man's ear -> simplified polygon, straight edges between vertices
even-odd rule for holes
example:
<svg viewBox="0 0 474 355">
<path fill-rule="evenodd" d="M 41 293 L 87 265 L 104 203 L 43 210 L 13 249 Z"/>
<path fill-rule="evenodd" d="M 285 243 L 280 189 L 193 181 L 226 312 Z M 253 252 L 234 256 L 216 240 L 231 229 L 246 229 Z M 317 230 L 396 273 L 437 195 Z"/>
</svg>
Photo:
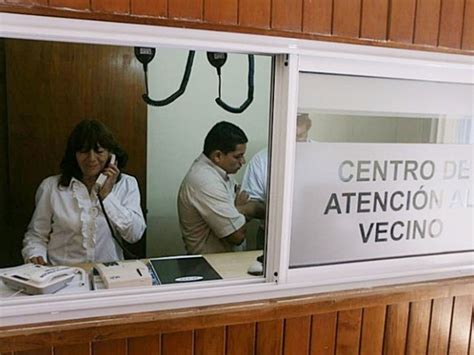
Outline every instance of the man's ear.
<svg viewBox="0 0 474 355">
<path fill-rule="evenodd" d="M 214 150 L 210 155 L 210 160 L 216 164 L 220 162 L 223 156 L 223 155 L 222 151 L 218 150 Z"/>
</svg>

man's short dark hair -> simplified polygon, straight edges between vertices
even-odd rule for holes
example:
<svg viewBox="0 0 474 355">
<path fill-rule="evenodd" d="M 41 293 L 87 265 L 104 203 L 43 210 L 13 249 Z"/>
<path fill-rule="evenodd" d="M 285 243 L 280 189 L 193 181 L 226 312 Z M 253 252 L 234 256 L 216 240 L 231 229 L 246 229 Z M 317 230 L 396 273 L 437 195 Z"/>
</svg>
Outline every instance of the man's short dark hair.
<svg viewBox="0 0 474 355">
<path fill-rule="evenodd" d="M 229 122 L 223 121 L 214 125 L 208 133 L 205 139 L 203 152 L 208 158 L 213 151 L 219 150 L 225 154 L 235 150 L 238 144 L 244 144 L 248 142 L 247 137 L 241 128 Z"/>
</svg>

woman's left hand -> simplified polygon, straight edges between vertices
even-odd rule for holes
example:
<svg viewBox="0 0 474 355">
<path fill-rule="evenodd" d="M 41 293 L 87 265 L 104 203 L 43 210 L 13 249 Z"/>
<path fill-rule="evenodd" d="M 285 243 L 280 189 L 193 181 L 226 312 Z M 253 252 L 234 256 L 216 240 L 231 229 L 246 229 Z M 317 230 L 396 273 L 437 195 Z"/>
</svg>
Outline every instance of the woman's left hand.
<svg viewBox="0 0 474 355">
<path fill-rule="evenodd" d="M 106 175 L 107 179 L 104 184 L 103 187 L 99 190 L 99 194 L 102 200 L 106 198 L 109 193 L 111 192 L 114 185 L 117 180 L 120 171 L 116 165 L 115 163 L 113 164 L 109 164 L 102 172 L 102 174 Z"/>
</svg>

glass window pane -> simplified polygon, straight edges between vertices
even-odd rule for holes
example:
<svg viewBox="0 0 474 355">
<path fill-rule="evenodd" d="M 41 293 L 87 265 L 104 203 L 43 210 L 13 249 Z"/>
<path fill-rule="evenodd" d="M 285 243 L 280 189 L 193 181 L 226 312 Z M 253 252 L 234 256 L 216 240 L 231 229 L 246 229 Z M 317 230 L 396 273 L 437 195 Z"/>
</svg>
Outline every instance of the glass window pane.
<svg viewBox="0 0 474 355">
<path fill-rule="evenodd" d="M 306 116 L 311 124 L 305 142 L 297 142 L 296 150 L 292 226 L 290 256 L 290 267 L 314 266 L 473 251 L 473 176 L 472 171 L 474 134 L 472 114 L 472 86 L 401 80 L 309 74 L 301 74 L 299 105 L 299 117 Z M 431 105 L 422 95 L 428 91 L 439 100 Z M 299 118 L 296 125 L 302 125 Z"/>
</svg>

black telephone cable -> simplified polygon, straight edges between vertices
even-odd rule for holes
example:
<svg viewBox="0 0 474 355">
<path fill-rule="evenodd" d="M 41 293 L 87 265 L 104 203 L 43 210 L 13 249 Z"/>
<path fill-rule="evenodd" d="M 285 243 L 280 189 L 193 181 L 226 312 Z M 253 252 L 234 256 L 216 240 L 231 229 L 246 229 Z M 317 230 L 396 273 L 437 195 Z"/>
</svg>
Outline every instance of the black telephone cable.
<svg viewBox="0 0 474 355">
<path fill-rule="evenodd" d="M 112 226 L 109 218 L 105 210 L 105 208 L 103 204 L 103 200 L 97 192 L 97 197 L 99 201 L 102 210 L 109 228 L 111 232 L 111 234 L 113 238 L 122 250 L 127 258 L 137 259 L 139 258 L 125 247 L 120 239 L 116 237 Z"/>
</svg>

